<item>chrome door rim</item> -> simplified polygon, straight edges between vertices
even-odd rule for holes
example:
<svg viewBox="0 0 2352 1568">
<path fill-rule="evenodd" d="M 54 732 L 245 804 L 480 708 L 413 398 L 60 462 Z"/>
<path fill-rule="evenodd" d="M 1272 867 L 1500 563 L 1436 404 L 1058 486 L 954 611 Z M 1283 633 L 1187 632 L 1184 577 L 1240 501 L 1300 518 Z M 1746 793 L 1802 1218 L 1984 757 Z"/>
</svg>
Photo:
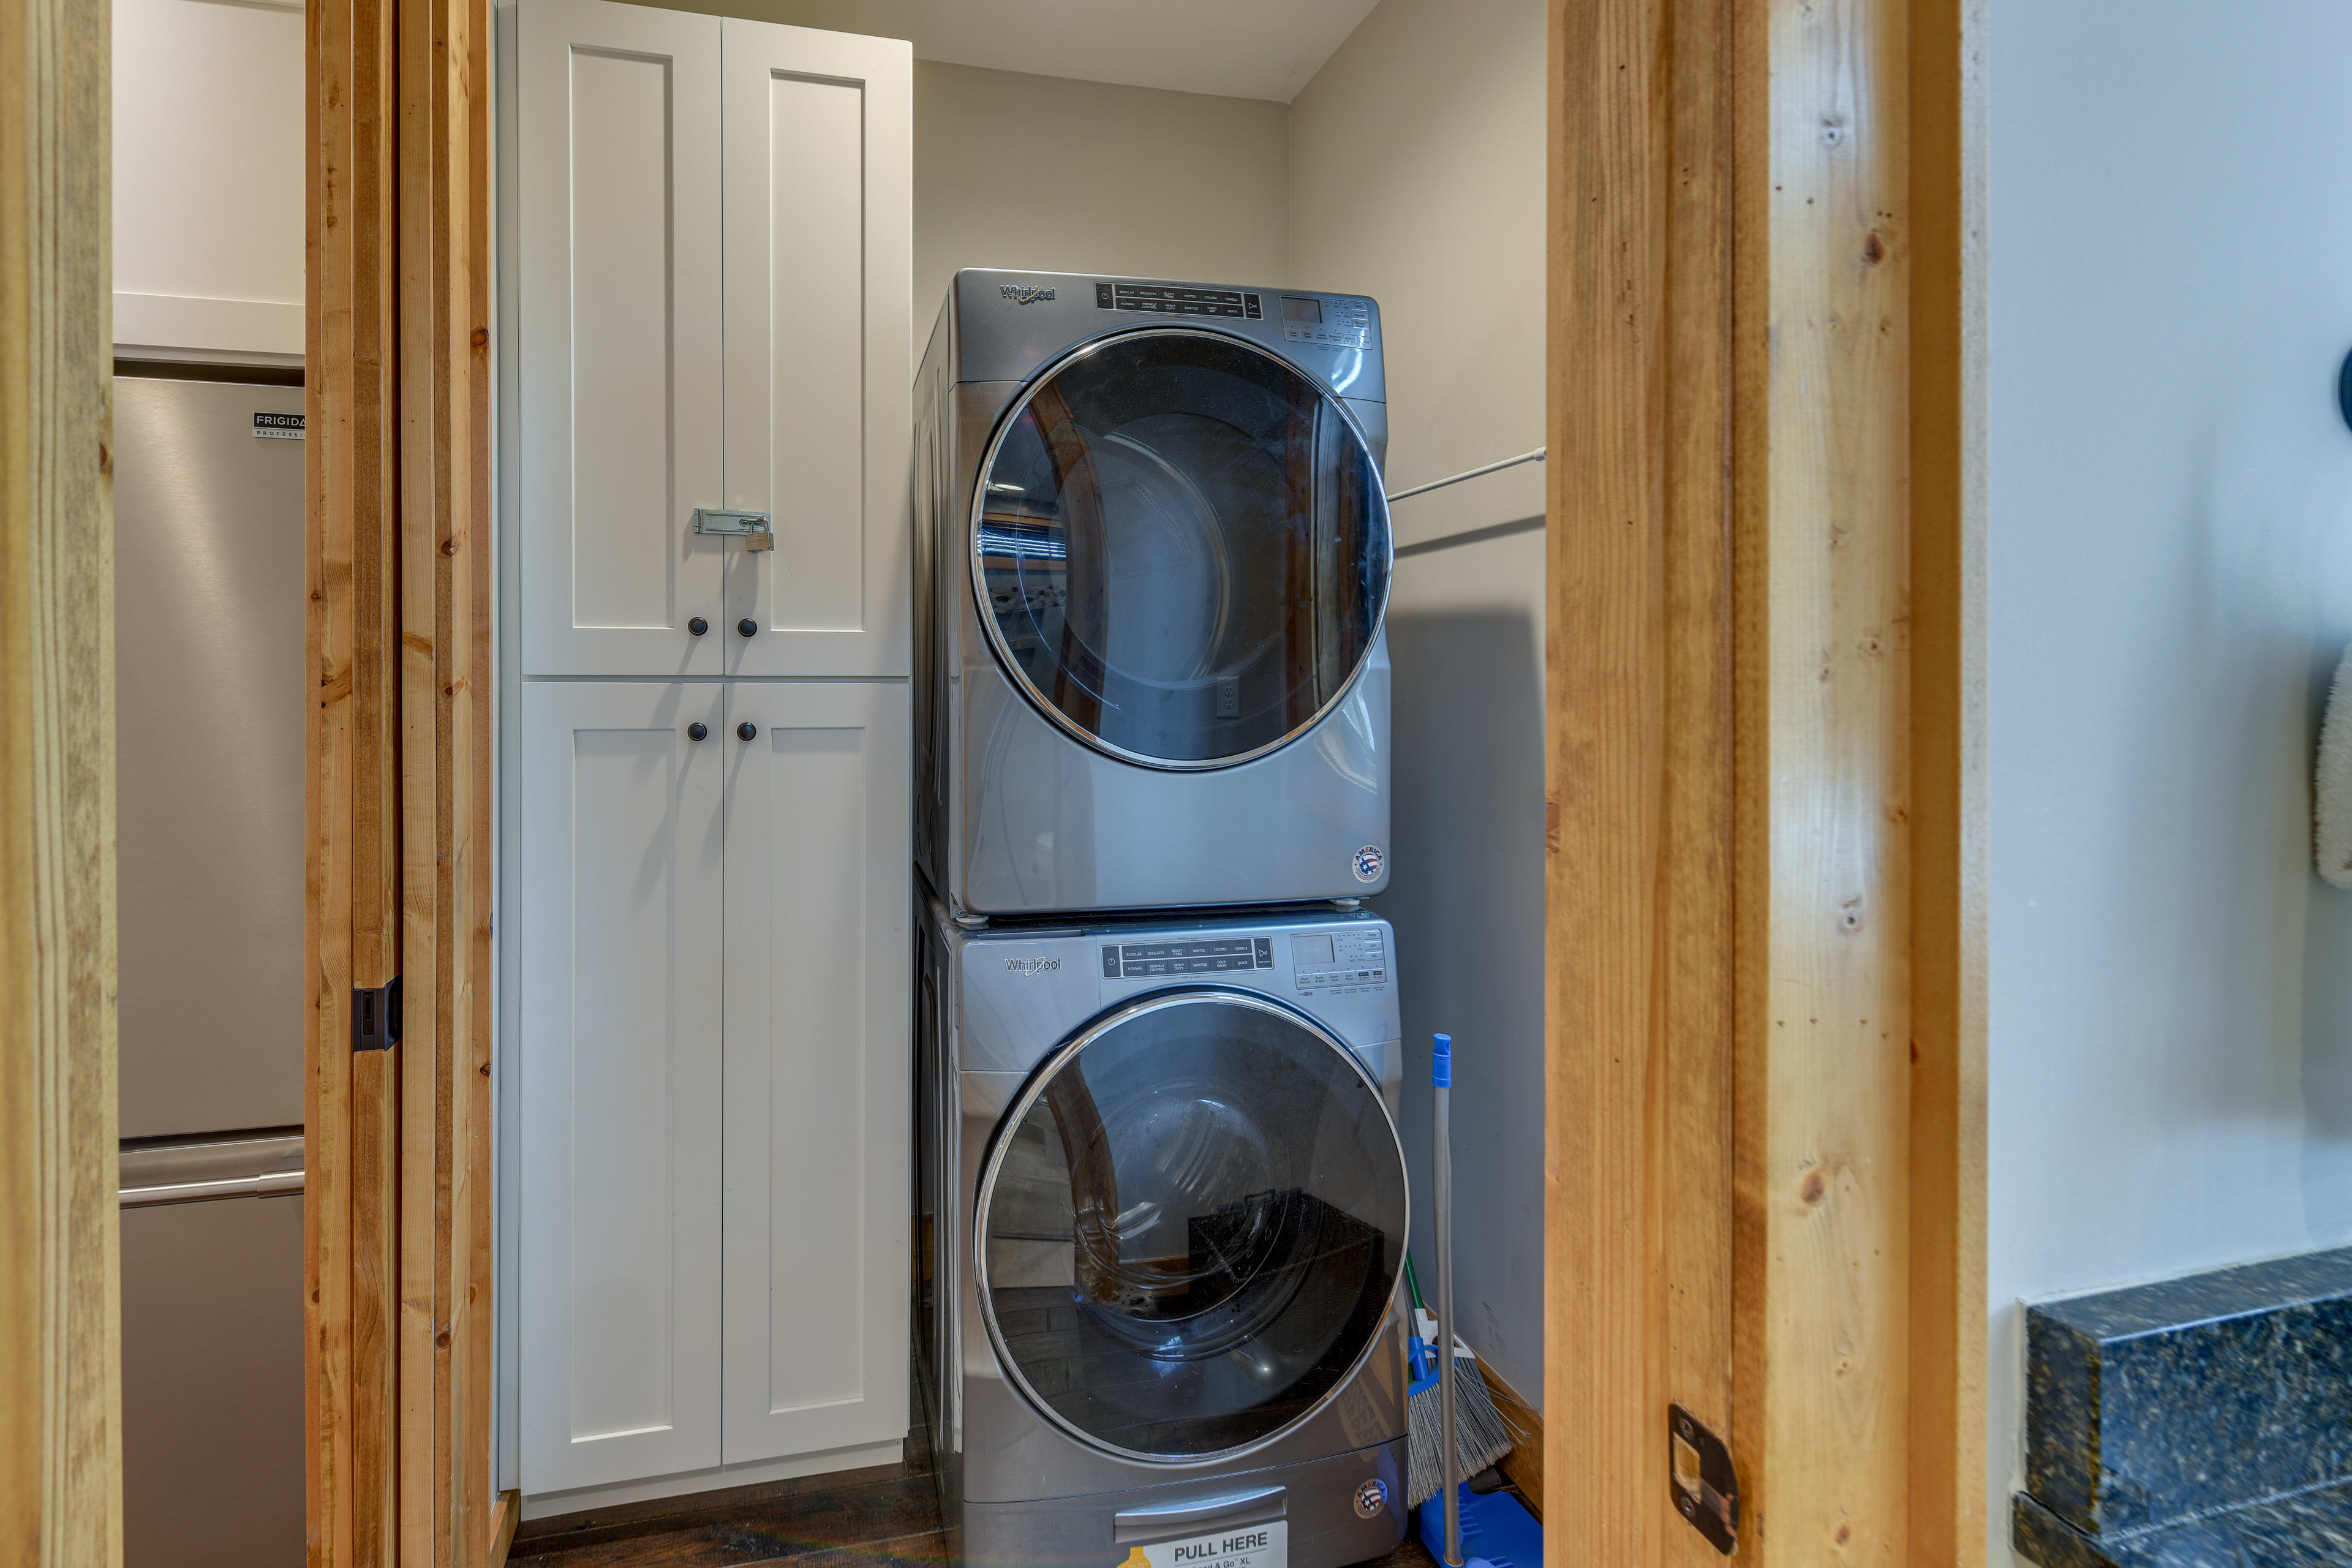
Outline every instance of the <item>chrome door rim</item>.
<svg viewBox="0 0 2352 1568">
<path fill-rule="evenodd" d="M 1123 1458 L 1170 1468 L 1220 1462 L 1255 1452 L 1302 1428 L 1349 1388 L 1387 1332 L 1404 1279 L 1403 1258 L 1409 1243 L 1411 1205 L 1410 1173 L 1396 1123 L 1381 1086 L 1352 1049 L 1315 1018 L 1276 999 L 1248 992 L 1213 987 L 1191 987 L 1139 997 L 1093 1019 L 1040 1063 L 996 1123 L 975 1195 L 971 1223 L 973 1283 L 982 1318 L 999 1372 L 1027 1405 L 1065 1434 L 1096 1450 Z M 1021 1122 L 1055 1073 L 1084 1049 L 1124 1024 L 1151 1012 L 1201 1004 L 1251 1007 L 1303 1028 L 1346 1061 L 1370 1092 L 1391 1138 L 1402 1194 L 1404 1229 L 1398 1237 L 1399 1262 L 1383 1312 L 1383 1321 L 1326 1393 L 1292 1421 L 1249 1443 L 1210 1453 L 1176 1457 L 1119 1447 L 1068 1421 L 1034 1392 L 1007 1349 L 999 1328 L 989 1280 L 985 1226 L 1012 1129 Z"/>
<path fill-rule="evenodd" d="M 969 572 L 976 616 L 982 626 L 993 657 L 1032 708 L 1079 742 L 1122 762 L 1169 772 L 1204 772 L 1242 765 L 1284 748 L 1318 727 L 1349 699 L 1361 679 L 1384 633 L 1385 615 L 1393 591 L 1394 549 L 1393 527 L 1381 469 L 1361 426 L 1342 397 L 1302 367 L 1249 339 L 1233 333 L 1199 328 L 1153 325 L 1111 332 L 1081 344 L 1038 367 L 1000 415 L 977 468 L 968 523 Z M 1057 373 L 1108 346 L 1151 337 L 1191 337 L 1245 348 L 1309 384 L 1337 412 L 1378 482 L 1373 490 L 1383 535 L 1384 574 L 1381 596 L 1363 656 L 1329 700 L 1306 721 L 1276 739 L 1243 753 L 1196 761 L 1160 758 L 1129 750 L 1087 731 L 1042 693 L 1018 665 L 990 607 L 982 563 L 982 531 L 989 477 L 1000 449 L 1020 415 Z"/>
</svg>

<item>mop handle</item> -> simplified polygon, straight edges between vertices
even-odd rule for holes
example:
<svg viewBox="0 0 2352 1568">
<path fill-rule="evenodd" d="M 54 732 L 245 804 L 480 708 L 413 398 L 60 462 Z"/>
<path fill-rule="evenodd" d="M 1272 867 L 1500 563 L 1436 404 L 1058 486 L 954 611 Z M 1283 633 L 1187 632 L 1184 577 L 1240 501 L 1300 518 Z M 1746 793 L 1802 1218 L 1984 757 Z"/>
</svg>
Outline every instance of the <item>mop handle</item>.
<svg viewBox="0 0 2352 1568">
<path fill-rule="evenodd" d="M 1450 1140 L 1451 1036 L 1439 1032 L 1433 1039 L 1433 1081 L 1434 1106 L 1433 1210 L 1437 1259 L 1438 1359 L 1442 1418 L 1444 1543 L 1444 1560 L 1450 1568 L 1459 1568 L 1464 1562 L 1461 1541 L 1459 1457 L 1454 1343 L 1451 1231 L 1452 1185 Z"/>
</svg>

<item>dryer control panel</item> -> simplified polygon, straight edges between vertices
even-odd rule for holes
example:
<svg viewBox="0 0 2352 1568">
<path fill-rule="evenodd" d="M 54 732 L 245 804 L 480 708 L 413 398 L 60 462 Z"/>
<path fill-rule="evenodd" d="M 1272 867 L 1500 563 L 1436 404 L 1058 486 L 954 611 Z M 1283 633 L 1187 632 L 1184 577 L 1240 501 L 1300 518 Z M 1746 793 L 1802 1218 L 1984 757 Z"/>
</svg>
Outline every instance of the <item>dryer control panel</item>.
<svg viewBox="0 0 2352 1568">
<path fill-rule="evenodd" d="M 1099 281 L 1095 284 L 1097 308 L 1168 315 L 1215 316 L 1246 320 L 1262 320 L 1262 296 L 1256 292 L 1179 286 Z"/>
</svg>

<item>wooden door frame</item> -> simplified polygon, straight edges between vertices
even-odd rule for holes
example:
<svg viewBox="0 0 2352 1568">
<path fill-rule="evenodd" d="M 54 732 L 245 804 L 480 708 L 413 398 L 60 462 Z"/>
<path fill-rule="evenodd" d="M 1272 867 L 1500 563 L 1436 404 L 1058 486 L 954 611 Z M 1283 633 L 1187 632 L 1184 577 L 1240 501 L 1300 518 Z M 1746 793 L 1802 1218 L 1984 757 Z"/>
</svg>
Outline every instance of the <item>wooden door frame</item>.
<svg viewBox="0 0 2352 1568">
<path fill-rule="evenodd" d="M 491 1498 L 490 911 L 492 860 L 489 6 L 481 0 L 312 0 L 306 14 L 308 647 L 315 691 L 308 731 L 306 1387 L 310 1568 L 486 1564 L 511 1528 L 511 1502 Z M 353 992 L 399 980 L 402 1037 L 390 1049 L 354 1049 Z"/>
<path fill-rule="evenodd" d="M 1981 1563 L 1987 1549 L 1984 1407 L 1982 0 L 1553 0 L 1550 21 L 1548 1033 L 1546 1520 L 1557 1562 L 1705 1564 L 1717 1555 L 1669 1501 L 1667 1406 L 1678 1402 L 1727 1438 L 1739 1470 L 1741 1556 L 1793 1564 L 1860 1557 L 1922 1565 Z"/>
<path fill-rule="evenodd" d="M 115 980 L 116 976 L 111 439 L 110 12 L 103 0 L 0 0 L 0 1558 L 96 1568 L 121 1561 Z"/>
</svg>

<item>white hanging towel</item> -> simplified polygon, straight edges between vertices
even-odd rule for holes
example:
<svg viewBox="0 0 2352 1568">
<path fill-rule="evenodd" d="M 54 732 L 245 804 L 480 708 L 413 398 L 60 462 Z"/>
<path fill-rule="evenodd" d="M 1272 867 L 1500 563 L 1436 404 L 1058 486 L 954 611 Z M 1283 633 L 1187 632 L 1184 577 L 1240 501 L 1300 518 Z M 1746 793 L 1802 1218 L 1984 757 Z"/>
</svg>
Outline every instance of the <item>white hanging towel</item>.
<svg viewBox="0 0 2352 1568">
<path fill-rule="evenodd" d="M 2335 677 L 2322 728 L 2315 780 L 2315 847 L 2319 873 L 2331 884 L 2352 890 L 2352 648 L 2348 650 Z"/>
</svg>

